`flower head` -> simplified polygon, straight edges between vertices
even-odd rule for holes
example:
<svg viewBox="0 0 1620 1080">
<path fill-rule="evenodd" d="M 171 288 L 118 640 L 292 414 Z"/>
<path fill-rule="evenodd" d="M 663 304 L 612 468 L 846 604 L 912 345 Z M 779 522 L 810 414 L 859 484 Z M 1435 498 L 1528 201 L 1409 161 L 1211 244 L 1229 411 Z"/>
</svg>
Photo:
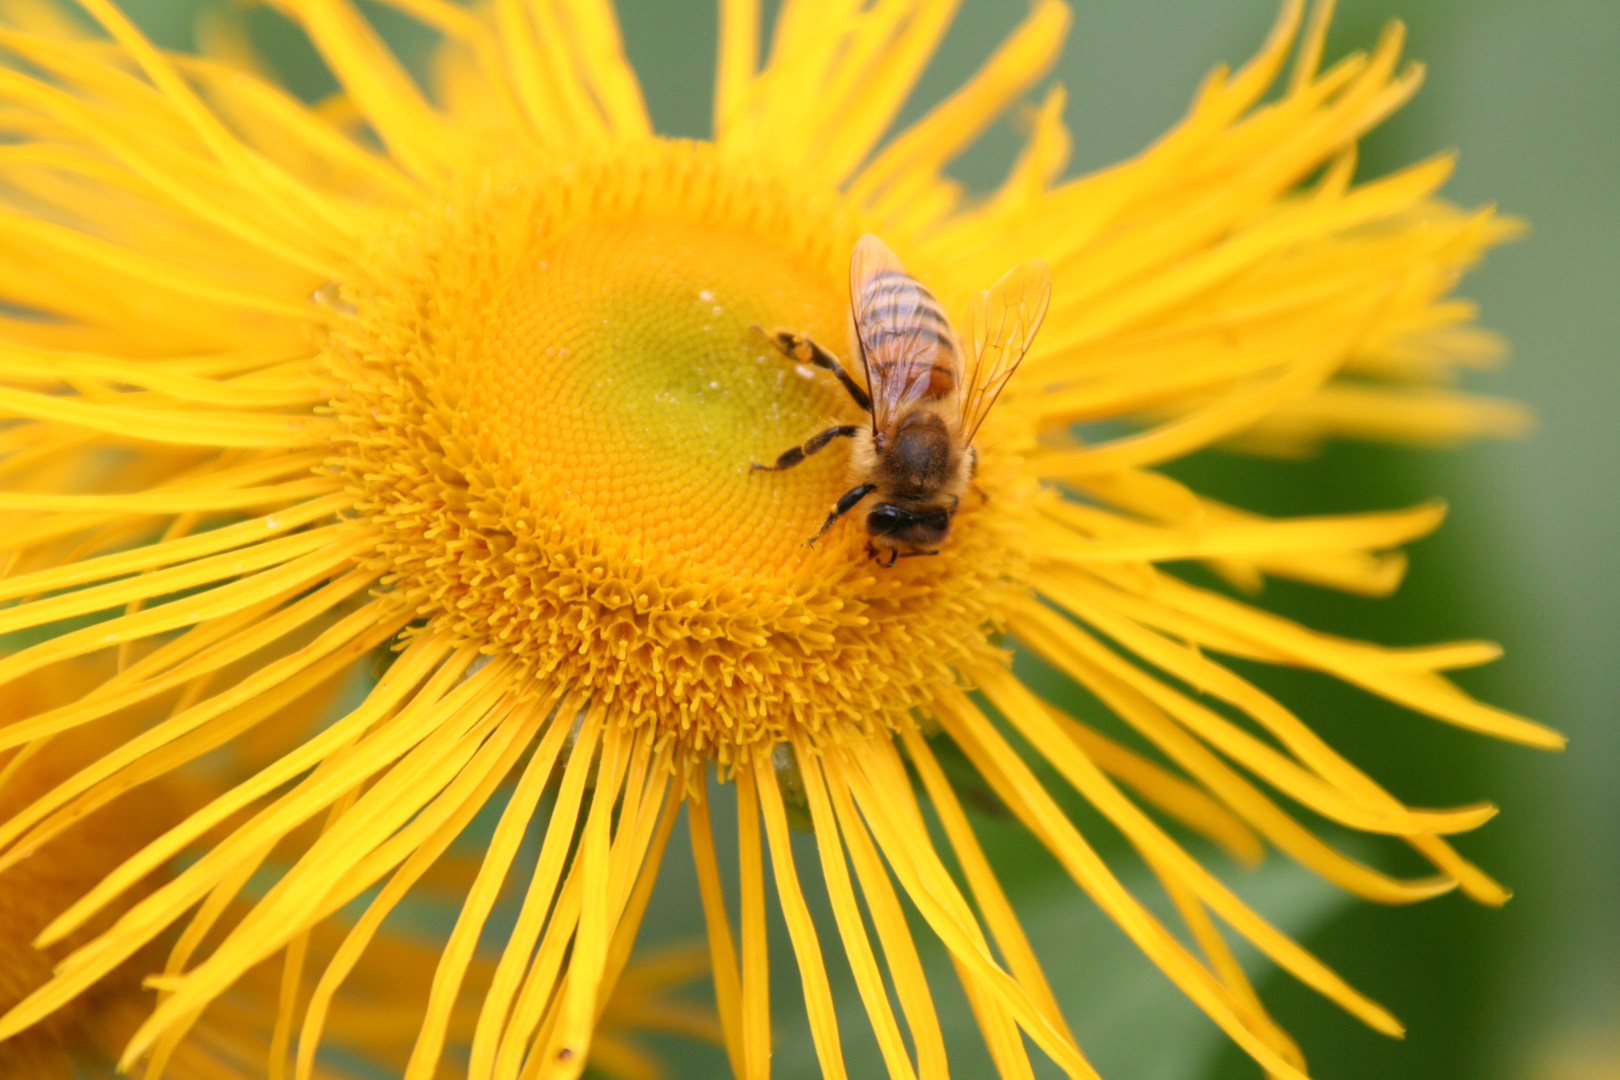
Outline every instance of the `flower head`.
<svg viewBox="0 0 1620 1080">
<path fill-rule="evenodd" d="M 1301 1058 L 1246 984 L 1212 915 L 1378 1029 L 1399 1023 L 1250 911 L 1143 808 L 1164 812 L 1252 859 L 1265 841 L 1363 896 L 1403 903 L 1457 888 L 1492 903 L 1506 894 L 1444 841 L 1494 810 L 1407 808 L 1219 657 L 1316 668 L 1444 721 L 1537 745 L 1559 742 L 1547 729 L 1469 699 L 1439 673 L 1494 657 L 1482 643 L 1388 649 L 1314 632 L 1159 568 L 1200 559 L 1242 588 L 1273 574 L 1373 594 L 1396 586 L 1401 544 L 1438 524 L 1438 509 L 1274 521 L 1202 498 L 1152 468 L 1219 439 L 1290 450 L 1333 433 L 1443 439 L 1512 427 L 1517 413 L 1437 386 L 1490 347 L 1448 291 L 1459 272 L 1512 226 L 1437 200 L 1446 158 L 1356 184 L 1354 142 L 1416 89 L 1393 28 L 1372 52 L 1320 69 L 1327 10 L 1290 3 L 1250 64 L 1209 76 L 1183 122 L 1132 161 L 1068 181 L 1060 90 L 1034 108 L 1025 150 L 988 198 L 969 199 L 942 169 L 1038 81 L 1059 50 L 1066 7 L 1044 0 L 970 81 L 897 136 L 883 138 L 950 20 L 951 2 L 785 3 L 761 65 L 757 3 L 723 2 L 713 142 L 654 137 L 606 0 L 503 0 L 478 11 L 437 0 L 391 0 L 443 37 L 425 93 L 346 0 L 281 0 L 343 85 L 335 99 L 309 108 L 253 74 L 241 38 L 220 30 L 205 57 L 156 51 L 107 0 L 81 0 L 112 41 L 79 36 L 53 7 L 13 0 L 5 97 L 3 317 L 10 565 L 0 630 L 104 614 L 0 661 L 1 680 L 114 648 L 123 668 L 79 699 L 0 729 L 0 747 L 24 747 L 185 687 L 175 711 L 0 827 L 1 851 L 80 796 L 136 785 L 255 732 L 380 649 L 391 659 L 361 704 L 284 752 L 120 866 L 53 921 L 41 940 L 58 943 L 189 844 L 208 852 L 135 904 L 1 1020 L 0 1038 L 37 1024 L 173 924 L 208 944 L 153 982 L 164 993 L 123 1054 L 158 1061 L 211 1001 L 360 896 L 368 905 L 321 978 L 333 986 L 497 788 L 509 796 L 436 969 L 403 1075 L 435 1074 L 502 882 L 521 877 L 522 909 L 476 1007 L 469 1076 L 576 1076 L 620 978 L 679 808 L 688 807 L 726 1049 L 739 1077 L 769 1073 L 765 858 L 788 926 L 824 1073 L 842 1076 L 837 1017 L 788 838 L 787 793 L 809 816 L 839 935 L 892 1076 L 944 1076 L 944 1045 L 901 895 L 949 949 L 1000 1070 L 1027 1075 L 1026 1036 L 1071 1076 L 1091 1075 L 932 747 L 948 738 L 1072 876 L 1188 995 L 1275 1076 L 1299 1076 Z M 867 231 L 883 236 L 956 325 L 1009 266 L 1040 257 L 1051 267 L 1052 305 L 1033 350 L 973 441 L 979 469 L 937 553 L 879 566 L 854 519 L 805 546 L 850 481 L 847 452 L 832 448 L 779 475 L 748 469 L 829 425 L 864 422 L 837 381 L 762 344 L 761 326 L 844 350 L 850 250 Z M 1203 954 L 1194 954 L 1122 887 L 1028 764 L 1020 741 L 1120 828 L 1162 880 Z M 1045 703 L 1007 669 L 1002 634 L 1093 692 L 1134 731 L 1134 749 Z M 1435 865 L 1432 877 L 1401 880 L 1347 857 L 1303 827 L 1261 785 L 1341 825 L 1404 839 Z M 711 832 L 710 777 L 737 788 L 741 936 L 734 936 Z M 310 1076 L 325 1017 L 295 998 L 298 1077 Z M 522 875 L 517 851 L 548 785 L 556 797 L 535 864 Z M 1086 442 L 1077 423 L 1120 419 L 1136 433 Z M 280 876 L 250 901 L 242 890 L 274 851 Z M 924 820 L 931 802 L 959 881 Z"/>
</svg>

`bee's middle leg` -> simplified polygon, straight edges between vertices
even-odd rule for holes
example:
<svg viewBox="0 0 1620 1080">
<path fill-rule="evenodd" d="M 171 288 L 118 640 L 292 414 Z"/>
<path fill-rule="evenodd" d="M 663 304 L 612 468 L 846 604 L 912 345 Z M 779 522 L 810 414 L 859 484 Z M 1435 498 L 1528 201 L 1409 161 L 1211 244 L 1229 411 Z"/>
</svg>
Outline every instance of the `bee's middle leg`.
<svg viewBox="0 0 1620 1080">
<path fill-rule="evenodd" d="M 764 465 L 756 462 L 751 464 L 751 469 L 765 471 L 778 471 L 790 468 L 800 463 L 807 457 L 818 452 L 836 437 L 853 437 L 860 428 L 855 425 L 835 425 L 813 436 L 803 444 L 789 449 L 780 455 L 774 464 Z"/>
</svg>

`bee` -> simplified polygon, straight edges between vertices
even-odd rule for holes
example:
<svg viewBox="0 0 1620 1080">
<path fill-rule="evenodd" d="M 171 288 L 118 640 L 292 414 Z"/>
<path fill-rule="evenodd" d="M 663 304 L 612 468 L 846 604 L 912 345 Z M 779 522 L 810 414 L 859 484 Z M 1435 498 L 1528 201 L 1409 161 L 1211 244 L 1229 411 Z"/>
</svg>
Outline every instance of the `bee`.
<svg viewBox="0 0 1620 1080">
<path fill-rule="evenodd" d="M 787 470 L 841 437 L 852 441 L 850 488 L 839 498 L 809 546 L 870 495 L 877 499 L 867 512 L 868 555 L 892 566 L 898 558 L 938 554 L 963 495 L 972 487 L 978 461 L 972 441 L 982 421 L 1025 355 L 1046 313 L 1050 296 L 1050 273 L 1038 258 L 1013 268 L 972 304 L 967 353 L 936 298 L 906 271 L 894 253 L 877 237 L 867 233 L 855 245 L 850 263 L 851 347 L 860 357 L 867 388 L 857 383 L 834 356 L 816 342 L 787 330 L 765 335 L 788 358 L 830 370 L 861 409 L 870 414 L 870 425 L 838 424 L 783 452 L 772 465 L 752 464 L 757 471 Z"/>
</svg>

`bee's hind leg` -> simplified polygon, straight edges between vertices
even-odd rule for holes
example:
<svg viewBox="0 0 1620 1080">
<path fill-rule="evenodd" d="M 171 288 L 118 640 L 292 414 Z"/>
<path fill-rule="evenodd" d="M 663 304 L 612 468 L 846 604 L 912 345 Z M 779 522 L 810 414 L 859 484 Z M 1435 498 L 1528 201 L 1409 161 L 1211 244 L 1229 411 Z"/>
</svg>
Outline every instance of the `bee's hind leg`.
<svg viewBox="0 0 1620 1080">
<path fill-rule="evenodd" d="M 970 445 L 967 450 L 969 467 L 968 476 L 970 483 L 970 488 L 979 498 L 981 505 L 985 505 L 990 501 L 988 495 L 975 483 L 978 465 L 978 455 L 976 447 Z"/>
<path fill-rule="evenodd" d="M 751 469 L 765 471 L 778 471 L 790 468 L 800 463 L 807 457 L 818 452 L 836 437 L 853 437 L 860 429 L 855 425 L 837 425 L 824 430 L 812 437 L 800 446 L 792 447 L 780 455 L 774 464 L 763 465 L 756 462 L 751 464 Z"/>
<path fill-rule="evenodd" d="M 871 412 L 871 403 L 868 394 L 848 373 L 834 356 L 811 339 L 789 331 L 767 332 L 757 326 L 750 328 L 761 335 L 787 357 L 801 363 L 809 363 L 832 372 L 863 411 Z"/>
</svg>

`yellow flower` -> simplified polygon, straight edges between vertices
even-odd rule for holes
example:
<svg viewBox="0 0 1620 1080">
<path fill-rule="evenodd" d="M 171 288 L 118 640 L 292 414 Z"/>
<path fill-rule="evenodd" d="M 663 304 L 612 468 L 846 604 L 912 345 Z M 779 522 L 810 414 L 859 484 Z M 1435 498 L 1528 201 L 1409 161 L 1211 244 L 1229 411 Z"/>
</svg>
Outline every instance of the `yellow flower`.
<svg viewBox="0 0 1620 1080">
<path fill-rule="evenodd" d="M 1510 224 L 1436 199 L 1447 158 L 1356 184 L 1354 143 L 1416 89 L 1394 26 L 1372 52 L 1319 67 L 1328 11 L 1289 3 L 1255 59 L 1206 79 L 1184 121 L 1134 160 L 1068 181 L 1060 90 L 1032 109 L 1025 150 L 988 198 L 969 199 L 941 169 L 1038 81 L 1059 50 L 1066 7 L 1042 0 L 979 73 L 908 129 L 883 138 L 951 18 L 950 0 L 788 0 L 761 65 L 759 4 L 723 0 L 713 143 L 655 138 L 605 0 L 504 0 L 473 10 L 439 0 L 386 0 L 443 37 L 425 93 L 346 0 L 274 0 L 311 37 L 343 91 L 308 108 L 257 75 L 243 36 L 216 24 L 202 58 L 155 51 L 107 0 L 81 0 L 112 40 L 84 37 L 46 0 L 6 0 L 4 118 L 0 357 L 5 412 L 6 632 L 102 613 L 0 661 L 0 681 L 114 648 L 125 660 L 118 677 L 0 732 L 0 747 L 31 746 L 130 705 L 191 687 L 173 713 L 0 826 L 0 851 L 22 851 L 61 808 L 151 779 L 240 738 L 385 646 L 394 658 L 363 702 L 128 860 L 53 920 L 40 940 L 59 943 L 188 844 L 209 850 L 62 962 L 55 977 L 0 1019 L 0 1039 L 46 1019 L 175 923 L 211 946 L 152 980 L 163 996 L 124 1050 L 123 1064 L 161 1060 L 208 1004 L 358 897 L 368 906 L 339 953 L 349 963 L 500 784 L 516 779 L 437 968 L 403 1076 L 434 1075 L 501 883 L 521 876 L 522 910 L 478 1004 L 467 1068 L 475 1079 L 578 1075 L 625 964 L 678 809 L 687 806 L 726 1049 L 739 1077 L 769 1074 L 766 850 L 825 1075 L 844 1075 L 831 993 L 788 839 L 788 798 L 807 811 L 843 948 L 892 1076 L 944 1076 L 944 1044 L 900 896 L 948 947 L 1000 1071 L 1028 1076 L 1026 1036 L 1071 1076 L 1092 1076 L 931 746 L 947 737 L 1087 892 L 1197 1004 L 1273 1075 L 1300 1077 L 1301 1058 L 1246 984 L 1214 918 L 1380 1031 L 1399 1023 L 1247 908 L 1143 808 L 1157 808 L 1251 860 L 1266 842 L 1366 898 L 1400 904 L 1454 889 L 1495 904 L 1506 894 L 1446 843 L 1494 810 L 1406 808 L 1219 656 L 1317 669 L 1445 722 L 1538 746 L 1560 743 L 1547 729 L 1469 699 L 1439 673 L 1496 656 L 1484 643 L 1390 649 L 1320 634 L 1159 569 L 1162 562 L 1200 559 L 1242 587 L 1272 574 L 1375 595 L 1395 588 L 1404 563 L 1392 549 L 1438 524 L 1439 509 L 1274 521 L 1202 498 L 1152 467 L 1220 439 L 1292 451 L 1332 433 L 1443 439 L 1512 428 L 1517 412 L 1445 390 L 1448 373 L 1491 351 L 1450 285 Z M 877 232 L 958 321 L 1006 268 L 1038 256 L 1051 266 L 1053 300 L 1041 337 L 977 438 L 977 481 L 938 554 L 877 566 L 854 520 L 804 546 L 849 481 L 842 449 L 776 475 L 747 469 L 856 411 L 835 381 L 762 348 L 752 327 L 788 328 L 842 351 L 852 245 Z M 1025 759 L 1031 750 L 1124 832 L 1159 876 L 1203 954 L 1190 951 L 1120 885 Z M 1008 672 L 1000 632 L 1104 700 L 1134 732 L 1135 749 L 1052 708 Z M 1298 822 L 1261 785 L 1334 823 L 1402 839 L 1435 865 L 1433 876 L 1401 880 L 1345 856 Z M 740 926 L 731 924 L 709 820 L 710 777 L 737 789 Z M 287 994 L 298 1078 L 310 1076 L 324 1020 Z M 524 832 L 554 777 L 556 801 L 532 871 L 513 869 Z M 237 919 L 220 920 L 274 851 L 283 870 Z M 1140 432 L 1088 444 L 1073 425 L 1120 417 Z"/>
<path fill-rule="evenodd" d="M 298 996 L 328 1013 L 327 1048 L 340 1048 L 350 1061 L 402 1069 L 439 959 L 436 949 L 396 932 L 383 931 L 377 946 L 360 957 L 338 957 L 354 929 L 334 919 L 318 926 L 288 964 L 278 957 L 249 971 L 164 1053 L 168 1075 L 178 1080 L 251 1080 L 263 1076 L 266 1060 L 285 1059 L 290 1011 L 283 1001 L 284 986 L 298 986 Z M 140 849 L 220 793 L 223 769 L 198 777 L 165 776 L 106 807 L 83 801 L 48 825 L 52 841 L 31 854 L 16 849 L 0 873 L 0 1008 L 9 1008 L 50 979 L 52 964 L 93 935 L 83 930 L 46 952 L 29 943 L 57 912 Z M 0 1043 L 0 1075 L 9 1080 L 57 1080 L 78 1070 L 101 1076 L 151 1008 L 140 976 L 163 959 L 156 946 L 141 950 L 48 1019 Z M 591 1065 L 616 1080 L 644 1080 L 662 1075 L 662 1065 L 634 1041 L 636 1031 L 674 1032 L 720 1042 L 719 1028 L 711 1013 L 664 994 L 707 970 L 706 948 L 681 946 L 632 962 L 607 1001 L 591 1051 Z M 97 760 L 99 746 L 131 738 L 151 719 L 126 713 L 94 723 L 79 739 L 44 740 L 0 755 L 0 818 L 11 816 Z M 114 677 L 110 662 L 68 665 L 69 687 L 35 674 L 11 684 L 3 703 L 5 722 L 68 705 L 76 698 L 72 688 Z M 471 967 L 466 992 L 451 1017 L 453 1041 L 465 1045 L 477 1014 L 476 997 L 488 985 L 495 964 L 479 957 Z M 172 876 L 166 866 L 110 904 L 90 929 L 100 930 Z M 370 1075 L 325 1061 L 318 1075 L 336 1080 Z M 457 859 L 446 859 L 435 869 L 441 879 L 457 879 Z M 181 965 L 195 943 L 176 941 L 170 958 Z M 343 987 L 314 977 L 342 969 Z M 296 729 L 295 718 L 283 716 L 282 725 Z M 448 1062 L 441 1074 L 459 1075 Z"/>
<path fill-rule="evenodd" d="M 258 1080 L 266 1075 L 266 1061 L 285 1064 L 293 1010 L 286 1002 L 287 987 L 296 985 L 298 999 L 317 995 L 324 1015 L 324 1052 L 312 1075 L 328 1080 L 362 1080 L 379 1074 L 398 1075 L 405 1067 L 440 956 L 436 948 L 420 940 L 385 930 L 362 956 L 345 955 L 344 944 L 355 928 L 337 920 L 316 926 L 299 957 L 302 969 L 295 982 L 288 982 L 286 964 L 278 957 L 253 969 L 214 1004 L 175 1047 L 163 1076 L 184 1080 Z M 656 1032 L 693 1036 L 717 1043 L 722 1039 L 713 1012 L 667 995 L 666 991 L 707 971 L 707 950 L 700 945 L 681 947 L 631 961 L 605 1005 L 590 1050 L 590 1067 L 611 1080 L 654 1080 L 665 1075 L 664 1064 L 637 1042 L 637 1033 Z M 461 999 L 451 1011 L 447 1031 L 453 1052 L 439 1063 L 435 1076 L 453 1080 L 466 1076 L 460 1063 L 478 1015 L 479 997 L 488 986 L 495 964 L 481 956 L 471 963 Z M 131 994 L 119 999 L 120 1010 L 98 1017 L 97 1035 L 109 1061 L 146 1016 L 150 1006 Z M 341 990 L 329 972 L 344 971 Z"/>
<path fill-rule="evenodd" d="M 7 871 L 0 875 L 0 1008 L 7 1009 L 50 979 L 52 963 L 91 935 L 85 933 L 47 953 L 35 950 L 29 943 L 57 911 L 182 817 L 172 784 L 160 780 L 142 801 L 124 800 L 115 812 L 98 814 L 87 820 L 59 822 L 61 840 L 28 859 L 7 859 Z M 70 1075 L 73 1065 L 96 1062 L 106 1044 L 99 1037 L 124 1000 L 140 998 L 141 964 L 151 958 L 140 957 L 114 971 L 69 1006 L 11 1040 L 0 1042 L 0 1075 L 12 1080 L 47 1080 Z M 95 759 L 96 755 L 85 740 L 61 740 L 0 754 L 0 817 L 9 817 Z M 71 702 L 71 693 L 38 677 L 11 684 L 0 702 L 0 722 Z M 86 734 L 111 741 L 129 737 L 139 728 L 115 718 L 97 725 Z M 71 673 L 86 680 L 106 676 L 87 663 Z M 124 908 L 140 899 L 136 890 L 119 905 Z"/>
</svg>

